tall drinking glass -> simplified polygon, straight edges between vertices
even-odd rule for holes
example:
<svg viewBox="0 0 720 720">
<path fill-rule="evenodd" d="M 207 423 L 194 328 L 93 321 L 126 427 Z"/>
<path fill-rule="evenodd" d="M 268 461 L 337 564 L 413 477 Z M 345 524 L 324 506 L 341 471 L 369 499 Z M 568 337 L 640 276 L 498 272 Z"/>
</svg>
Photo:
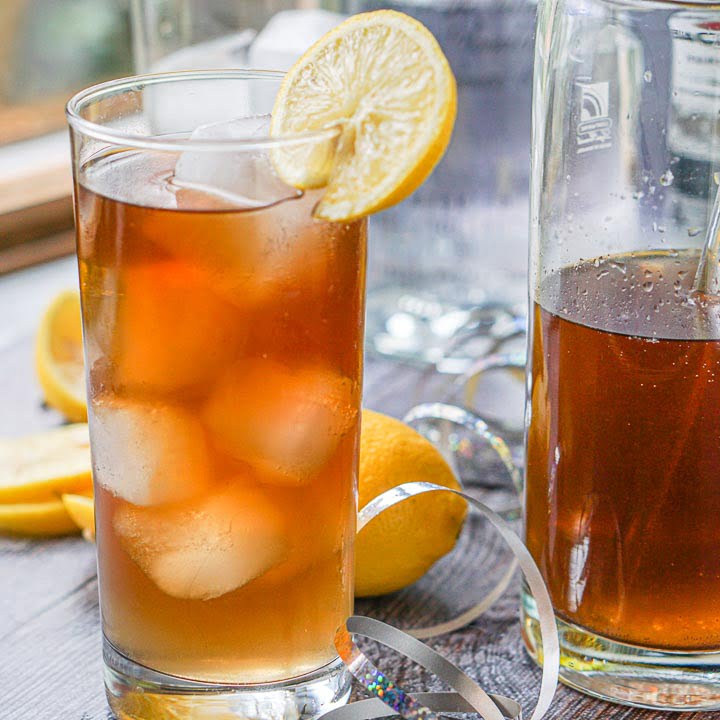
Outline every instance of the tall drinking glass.
<svg viewBox="0 0 720 720">
<path fill-rule="evenodd" d="M 686 710 L 720 706 L 720 298 L 693 289 L 720 168 L 720 9 L 717 5 L 629 0 L 543 0 L 536 47 L 530 291 L 531 324 L 525 504 L 525 539 L 546 579 L 560 621 L 563 681 L 591 694 L 632 705 Z M 523 608 L 525 640 L 537 657 L 537 619 L 532 597 L 526 593 Z"/>
<path fill-rule="evenodd" d="M 352 611 L 357 458 L 364 302 L 365 221 L 332 224 L 312 218 L 321 190 L 301 192 L 279 180 L 274 162 L 285 153 L 308 160 L 316 173 L 332 168 L 337 130 L 281 140 L 268 137 L 268 118 L 282 76 L 274 73 L 227 71 L 141 76 L 98 85 L 75 96 L 67 106 L 73 144 L 77 233 L 95 489 L 99 575 L 107 695 L 117 717 L 184 717 L 303 718 L 345 701 L 350 684 L 334 649 L 334 632 Z"/>
</svg>

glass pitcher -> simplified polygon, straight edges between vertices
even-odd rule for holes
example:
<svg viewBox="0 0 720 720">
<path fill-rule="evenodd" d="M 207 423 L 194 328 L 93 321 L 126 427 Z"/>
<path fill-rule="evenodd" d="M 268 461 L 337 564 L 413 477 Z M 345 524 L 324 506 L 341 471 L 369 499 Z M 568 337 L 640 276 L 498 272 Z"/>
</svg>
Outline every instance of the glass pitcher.
<svg viewBox="0 0 720 720">
<path fill-rule="evenodd" d="M 531 212 L 530 311 L 524 516 L 526 541 L 547 582 L 560 626 L 563 681 L 593 695 L 632 705 L 681 710 L 720 708 L 720 367 L 720 299 L 693 287 L 709 216 L 718 191 L 716 170 L 720 169 L 720 9 L 717 5 L 629 0 L 544 0 L 539 10 L 534 87 Z M 531 594 L 524 593 L 523 630 L 527 649 L 539 660 L 536 616 Z"/>
</svg>

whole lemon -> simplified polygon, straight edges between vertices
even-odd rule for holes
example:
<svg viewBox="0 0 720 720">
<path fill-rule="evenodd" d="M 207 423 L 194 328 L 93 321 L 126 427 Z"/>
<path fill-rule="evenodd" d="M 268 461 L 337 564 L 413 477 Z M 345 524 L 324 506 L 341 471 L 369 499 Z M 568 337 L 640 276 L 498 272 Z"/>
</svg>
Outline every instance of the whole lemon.
<svg viewBox="0 0 720 720">
<path fill-rule="evenodd" d="M 467 511 L 467 503 L 457 495 L 437 492 L 411 498 L 385 511 L 373 520 L 358 534 L 356 542 L 355 596 L 362 597 L 390 593 L 413 583 L 426 573 L 433 564 L 453 548 L 461 531 Z M 375 497 L 393 487 L 410 481 L 426 481 L 454 489 L 461 489 L 454 474 L 437 449 L 427 440 L 411 428 L 396 419 L 368 410 L 363 410 L 359 462 L 359 508 L 363 507 Z"/>
</svg>

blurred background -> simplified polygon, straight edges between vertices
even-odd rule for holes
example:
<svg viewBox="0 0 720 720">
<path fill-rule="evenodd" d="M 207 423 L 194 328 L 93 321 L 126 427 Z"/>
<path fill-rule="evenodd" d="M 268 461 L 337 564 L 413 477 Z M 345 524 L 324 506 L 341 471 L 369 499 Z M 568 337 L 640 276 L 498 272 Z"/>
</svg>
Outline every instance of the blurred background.
<svg viewBox="0 0 720 720">
<path fill-rule="evenodd" d="M 525 320 L 531 83 L 535 3 L 531 0 L 180 0 L 3 0 L 0 6 L 0 274 L 73 252 L 71 186 L 64 104 L 74 91 L 100 80 L 140 72 L 225 67 L 287 69 L 311 43 L 352 13 L 390 7 L 415 16 L 433 31 L 451 63 L 458 81 L 458 118 L 450 148 L 429 181 L 404 203 L 372 218 L 368 274 L 367 348 L 370 354 L 397 359 L 446 376 L 463 374 L 481 357 L 504 358 L 507 352 L 523 353 Z M 510 380 L 511 414 L 517 422 L 522 415 L 522 383 Z M 507 398 L 497 400 L 496 414 L 507 414 Z"/>
<path fill-rule="evenodd" d="M 70 223 L 69 186 L 63 108 L 70 93 L 99 80 L 139 72 L 195 68 L 236 67 L 287 69 L 314 40 L 352 13 L 384 7 L 401 10 L 418 18 L 434 33 L 451 62 L 458 81 L 459 113 L 451 147 L 429 182 L 404 204 L 373 219 L 369 276 L 368 329 L 369 347 L 378 353 L 437 366 L 441 372 L 463 372 L 471 359 L 494 349 L 497 342 L 520 332 L 524 325 L 532 44 L 535 4 L 528 0 L 182 0 L 3 0 L 0 10 L 0 246 L 6 247 L 46 234 Z"/>
</svg>

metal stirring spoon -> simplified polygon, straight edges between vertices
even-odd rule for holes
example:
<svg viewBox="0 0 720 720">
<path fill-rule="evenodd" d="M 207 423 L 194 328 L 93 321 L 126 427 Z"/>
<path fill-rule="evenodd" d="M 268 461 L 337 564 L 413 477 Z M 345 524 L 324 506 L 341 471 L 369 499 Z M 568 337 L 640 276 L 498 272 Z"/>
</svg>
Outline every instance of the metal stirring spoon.
<svg viewBox="0 0 720 720">
<path fill-rule="evenodd" d="M 716 192 L 710 219 L 707 227 L 703 249 L 696 273 L 692 290 L 693 294 L 698 293 L 706 295 L 720 296 L 720 186 L 718 186 Z"/>
</svg>

